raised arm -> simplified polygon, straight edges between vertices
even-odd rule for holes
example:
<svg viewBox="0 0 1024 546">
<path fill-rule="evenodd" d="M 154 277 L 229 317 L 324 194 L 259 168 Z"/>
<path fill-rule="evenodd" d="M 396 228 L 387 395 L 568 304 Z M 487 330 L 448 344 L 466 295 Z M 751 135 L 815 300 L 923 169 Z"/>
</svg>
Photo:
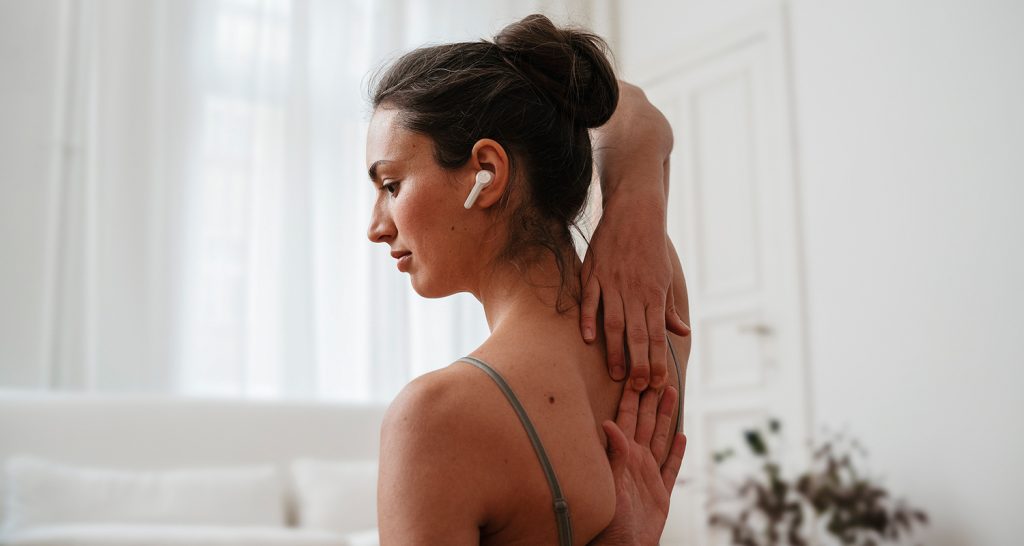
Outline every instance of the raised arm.
<svg viewBox="0 0 1024 546">
<path fill-rule="evenodd" d="M 659 204 L 663 222 L 667 200 L 668 180 L 661 178 L 658 168 L 667 162 L 674 144 L 672 129 L 666 117 L 650 102 L 642 89 L 632 84 L 619 80 L 619 103 L 613 115 L 606 124 L 590 131 L 594 150 L 595 168 L 599 171 L 604 204 L 612 197 L 622 197 L 618 190 L 624 189 L 634 195 L 646 195 Z M 638 170 L 635 159 L 650 159 L 653 163 Z M 638 177 L 645 173 L 653 176 L 642 178 Z"/>
<path fill-rule="evenodd" d="M 596 339 L 598 306 L 602 304 L 610 376 L 617 381 L 626 377 L 626 348 L 629 354 L 631 388 L 642 391 L 649 385 L 659 388 L 665 384 L 668 358 L 666 329 L 680 336 L 689 335 L 689 327 L 677 311 L 673 288 L 674 267 L 666 231 L 669 159 L 673 144 L 672 130 L 665 116 L 651 104 L 640 88 L 620 81 L 620 100 L 615 112 L 607 124 L 592 131 L 595 153 L 595 164 L 603 193 L 603 213 L 584 260 L 583 275 L 584 294 L 581 310 L 581 332 L 587 343 Z"/>
</svg>

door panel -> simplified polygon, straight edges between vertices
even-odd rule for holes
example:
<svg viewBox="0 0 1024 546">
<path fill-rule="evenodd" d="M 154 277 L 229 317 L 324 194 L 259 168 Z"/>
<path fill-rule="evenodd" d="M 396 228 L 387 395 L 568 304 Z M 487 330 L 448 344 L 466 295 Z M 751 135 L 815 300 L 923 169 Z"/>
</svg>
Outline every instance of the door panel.
<svg viewBox="0 0 1024 546">
<path fill-rule="evenodd" d="M 674 64 L 661 63 L 638 81 L 652 101 L 670 119 L 675 136 L 670 185 L 668 230 L 680 255 L 689 285 L 694 340 L 688 372 L 685 420 L 688 448 L 662 544 L 728 544 L 726 537 L 707 528 L 707 502 L 722 494 L 720 486 L 751 470 L 738 461 L 716 469 L 713 453 L 730 446 L 745 454 L 741 431 L 778 417 L 784 426 L 784 468 L 804 463 L 810 411 L 807 404 L 796 192 L 792 166 L 791 139 L 781 13 L 773 13 L 750 20 L 677 56 Z"/>
</svg>

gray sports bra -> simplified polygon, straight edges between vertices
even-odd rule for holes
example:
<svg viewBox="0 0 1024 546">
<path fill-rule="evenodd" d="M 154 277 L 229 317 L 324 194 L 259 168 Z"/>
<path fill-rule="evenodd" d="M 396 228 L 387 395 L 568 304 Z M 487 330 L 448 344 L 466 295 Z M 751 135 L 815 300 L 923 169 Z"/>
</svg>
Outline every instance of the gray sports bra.
<svg viewBox="0 0 1024 546">
<path fill-rule="evenodd" d="M 574 543 L 569 509 L 567 501 L 564 497 L 555 473 L 540 439 L 525 410 L 512 390 L 499 373 L 483 361 L 471 356 L 467 356 L 459 359 L 480 369 L 492 378 L 506 397 L 516 412 L 533 446 L 544 472 L 553 496 L 553 507 L 555 512 L 559 542 L 559 546 L 570 546 Z M 680 367 L 673 347 L 671 343 L 668 344 L 674 362 L 679 386 L 683 385 Z M 683 396 L 680 392 L 677 419 L 677 432 L 682 430 L 682 412 Z"/>
</svg>

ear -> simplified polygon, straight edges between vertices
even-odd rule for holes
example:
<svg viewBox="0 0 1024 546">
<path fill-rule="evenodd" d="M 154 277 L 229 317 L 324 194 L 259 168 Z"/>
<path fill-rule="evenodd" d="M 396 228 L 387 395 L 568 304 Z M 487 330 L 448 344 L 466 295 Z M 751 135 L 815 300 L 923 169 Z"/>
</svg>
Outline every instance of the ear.
<svg viewBox="0 0 1024 546">
<path fill-rule="evenodd" d="M 476 200 L 474 207 L 489 208 L 499 201 L 506 190 L 510 179 L 510 169 L 509 158 L 504 148 L 497 141 L 490 139 L 481 139 L 474 144 L 468 164 L 472 169 L 469 187 L 470 189 L 475 182 L 476 171 L 485 170 L 491 171 L 494 177 L 490 184 L 483 188 Z"/>
</svg>

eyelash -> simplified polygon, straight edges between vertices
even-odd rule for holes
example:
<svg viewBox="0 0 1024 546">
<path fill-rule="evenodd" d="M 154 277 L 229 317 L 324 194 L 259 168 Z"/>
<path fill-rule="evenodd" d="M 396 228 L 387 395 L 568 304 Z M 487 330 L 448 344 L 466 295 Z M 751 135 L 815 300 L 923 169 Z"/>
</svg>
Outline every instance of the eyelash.
<svg viewBox="0 0 1024 546">
<path fill-rule="evenodd" d="M 392 195 L 394 195 L 397 193 L 399 181 L 394 181 L 396 182 L 392 182 L 384 184 L 381 187 L 383 191 L 386 191 Z"/>
</svg>

